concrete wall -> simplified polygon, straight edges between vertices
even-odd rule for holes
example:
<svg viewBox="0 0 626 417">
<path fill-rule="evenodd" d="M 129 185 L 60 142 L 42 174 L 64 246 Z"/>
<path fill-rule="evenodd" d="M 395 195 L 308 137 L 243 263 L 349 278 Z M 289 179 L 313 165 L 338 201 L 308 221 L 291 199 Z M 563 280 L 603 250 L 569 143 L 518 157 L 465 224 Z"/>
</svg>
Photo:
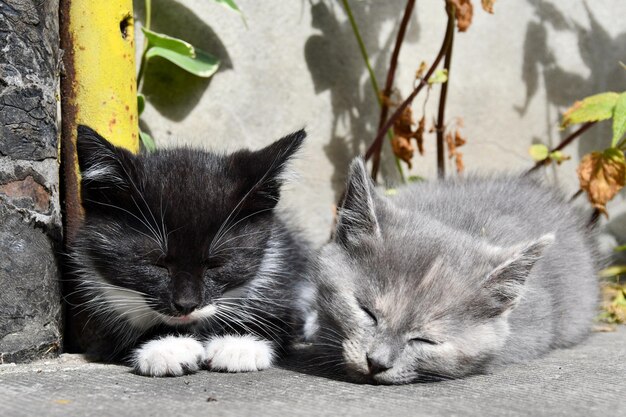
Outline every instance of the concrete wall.
<svg viewBox="0 0 626 417">
<path fill-rule="evenodd" d="M 144 90 L 149 102 L 142 121 L 161 147 L 189 144 L 217 149 L 262 146 L 289 132 L 307 125 L 310 135 L 301 159 L 294 165 L 301 178 L 289 187 L 285 197 L 311 238 L 320 244 L 329 236 L 333 204 L 339 196 L 350 158 L 362 152 L 375 134 L 379 110 L 350 27 L 339 1 L 269 0 L 237 0 L 247 20 L 247 29 L 239 16 L 208 0 L 154 0 L 153 29 L 178 36 L 222 58 L 222 69 L 209 81 L 185 75 L 167 63 L 154 61 L 148 69 Z M 468 32 L 456 36 L 450 86 L 448 115 L 463 118 L 468 143 L 463 149 L 467 170 L 523 170 L 532 165 L 527 152 L 531 143 L 557 144 L 564 135 L 557 127 L 561 112 L 577 99 L 596 92 L 626 89 L 626 73 L 617 62 L 626 60 L 626 2 L 616 0 L 570 1 L 526 0 L 496 2 L 494 16 L 484 13 L 476 0 L 475 20 Z M 400 57 L 396 84 L 405 97 L 410 91 L 416 68 L 422 60 L 433 61 L 442 39 L 446 21 L 441 0 L 419 0 Z M 396 31 L 405 1 L 350 1 L 381 84 L 384 80 Z M 574 159 L 557 168 L 545 170 L 572 193 L 577 186 L 575 171 L 579 155 L 610 142 L 610 124 L 598 125 L 567 151 Z M 435 174 L 435 150 L 433 134 L 427 138 L 425 157 L 415 157 L 412 174 L 433 178 Z M 609 229 L 626 240 L 626 207 L 623 194 L 610 205 Z M 384 167 L 388 182 L 396 179 L 390 157 Z M 427 111 L 430 119 L 435 114 L 436 88 Z M 424 94 L 415 103 L 414 110 L 420 113 Z M 135 4 L 140 21 L 143 13 L 141 0 Z"/>
<path fill-rule="evenodd" d="M 58 252 L 61 234 L 59 199 L 59 166 L 57 158 L 57 111 L 59 74 L 58 1 L 4 0 L 0 4 L 0 363 L 29 360 L 56 354 L 60 349 L 61 308 L 60 285 L 56 256 Z"/>
</svg>

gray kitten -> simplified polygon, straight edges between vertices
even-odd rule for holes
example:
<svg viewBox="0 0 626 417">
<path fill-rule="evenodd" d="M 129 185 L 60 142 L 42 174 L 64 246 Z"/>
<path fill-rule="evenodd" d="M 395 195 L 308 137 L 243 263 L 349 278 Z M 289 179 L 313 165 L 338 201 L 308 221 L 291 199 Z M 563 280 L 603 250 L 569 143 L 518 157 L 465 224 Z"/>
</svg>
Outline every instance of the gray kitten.
<svg viewBox="0 0 626 417">
<path fill-rule="evenodd" d="M 556 191 L 527 178 L 472 178 L 418 183 L 398 189 L 396 196 L 384 197 L 375 190 L 361 160 L 357 159 L 352 165 L 345 198 L 333 240 L 321 249 L 309 284 L 303 290 L 304 335 L 327 356 L 326 363 L 344 370 L 355 381 L 388 384 L 456 378 L 489 371 L 496 366 L 535 358 L 555 348 L 567 347 L 579 342 L 588 334 L 598 299 L 594 245 L 584 218 Z"/>
</svg>

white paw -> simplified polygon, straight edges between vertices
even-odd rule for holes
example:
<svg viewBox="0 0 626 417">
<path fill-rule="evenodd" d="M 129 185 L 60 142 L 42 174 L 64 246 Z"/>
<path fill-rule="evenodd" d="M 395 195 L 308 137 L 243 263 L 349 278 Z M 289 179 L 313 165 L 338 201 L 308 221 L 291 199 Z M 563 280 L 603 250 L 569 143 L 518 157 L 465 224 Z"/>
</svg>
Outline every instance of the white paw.
<svg viewBox="0 0 626 417">
<path fill-rule="evenodd" d="M 242 336 L 225 336 L 215 337 L 206 342 L 205 347 L 205 358 L 210 369 L 218 371 L 237 372 L 246 372 L 263 370 L 271 367 L 274 357 L 274 350 L 271 343 L 265 340 L 262 340 L 251 335 L 246 335 Z"/>
<path fill-rule="evenodd" d="M 186 336 L 167 336 L 162 338 L 150 341 L 144 344 L 133 353 L 133 364 L 135 371 L 142 375 L 151 376 L 180 376 L 186 373 L 197 371 L 204 358 L 204 349 L 202 344 L 192 337 Z"/>
</svg>

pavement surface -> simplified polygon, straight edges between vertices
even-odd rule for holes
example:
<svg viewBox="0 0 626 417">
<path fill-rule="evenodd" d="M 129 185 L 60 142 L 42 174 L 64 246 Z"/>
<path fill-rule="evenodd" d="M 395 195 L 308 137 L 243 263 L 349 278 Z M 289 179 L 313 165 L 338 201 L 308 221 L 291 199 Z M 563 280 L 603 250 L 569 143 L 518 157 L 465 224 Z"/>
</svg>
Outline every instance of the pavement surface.
<svg viewBox="0 0 626 417">
<path fill-rule="evenodd" d="M 0 417 L 77 416 L 169 416 L 280 416 L 347 415 L 370 416 L 406 415 L 415 416 L 603 416 L 626 416 L 626 326 L 614 332 L 595 333 L 584 343 L 576 348 L 556 351 L 545 357 L 526 364 L 510 366 L 490 375 L 478 376 L 462 380 L 397 386 L 358 385 L 283 369 L 274 369 L 257 373 L 232 374 L 203 372 L 177 378 L 151 378 L 134 375 L 126 367 L 89 363 L 81 355 L 63 355 L 55 360 L 22 365 L 0 364 Z"/>
</svg>

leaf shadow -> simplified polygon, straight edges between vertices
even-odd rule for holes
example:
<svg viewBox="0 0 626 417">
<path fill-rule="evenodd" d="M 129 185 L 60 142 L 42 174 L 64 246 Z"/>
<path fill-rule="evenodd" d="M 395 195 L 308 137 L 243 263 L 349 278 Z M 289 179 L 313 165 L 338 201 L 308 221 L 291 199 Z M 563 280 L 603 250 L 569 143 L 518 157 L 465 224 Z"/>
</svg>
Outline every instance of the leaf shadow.
<svg viewBox="0 0 626 417">
<path fill-rule="evenodd" d="M 522 78 L 527 87 L 523 105 L 513 106 L 521 116 L 525 115 L 531 102 L 537 94 L 542 82 L 546 91 L 547 106 L 555 110 L 554 114 L 547 114 L 546 120 L 548 131 L 560 120 L 560 115 L 576 101 L 590 95 L 607 91 L 623 91 L 626 80 L 626 73 L 618 63 L 626 54 L 626 31 L 613 37 L 598 20 L 587 2 L 583 2 L 586 12 L 588 24 L 584 25 L 567 17 L 565 13 L 551 2 L 546 0 L 527 0 L 535 10 L 535 18 L 528 23 L 523 52 Z M 581 75 L 579 71 L 573 72 L 563 67 L 557 60 L 558 52 L 550 48 L 550 40 L 559 33 L 568 32 L 576 37 L 579 57 L 584 64 L 589 75 Z M 600 123 L 577 141 L 579 155 L 608 147 L 611 136 L 611 123 Z M 570 132 L 565 130 L 558 138 L 547 138 L 547 146 L 554 146 Z"/>
<path fill-rule="evenodd" d="M 313 28 L 317 29 L 318 33 L 311 35 L 305 43 L 304 56 L 317 94 L 329 93 L 333 116 L 331 127 L 330 141 L 323 149 L 334 168 L 331 179 L 336 201 L 343 192 L 347 169 L 351 160 L 356 156 L 362 154 L 374 138 L 378 127 L 379 107 L 376 96 L 371 87 L 368 73 L 359 51 L 358 45 L 351 27 L 340 4 L 329 1 L 309 1 Z M 351 2 L 351 7 L 379 83 L 384 82 L 398 27 L 406 2 L 399 0 L 384 2 Z M 393 182 L 399 181 L 391 148 L 384 144 L 381 171 L 386 180 Z M 416 42 L 419 37 L 419 26 L 414 18 L 409 25 L 405 42 Z M 381 30 L 391 20 L 395 28 L 382 42 L 379 38 Z M 341 133 L 347 130 L 347 134 Z"/>
<path fill-rule="evenodd" d="M 233 64 L 226 48 L 217 34 L 190 9 L 174 0 L 153 0 L 152 9 L 152 22 L 151 29 L 186 41 L 198 48 L 215 56 L 220 60 L 219 70 L 210 78 L 203 78 L 195 76 L 181 69 L 174 64 L 160 57 L 151 58 L 146 68 L 141 91 L 160 114 L 171 120 L 181 121 L 193 110 L 210 84 L 213 77 L 218 76 L 220 72 L 226 71 L 234 68 Z M 142 1 L 135 1 L 135 11 L 141 21 L 145 20 L 145 9 Z"/>
</svg>

